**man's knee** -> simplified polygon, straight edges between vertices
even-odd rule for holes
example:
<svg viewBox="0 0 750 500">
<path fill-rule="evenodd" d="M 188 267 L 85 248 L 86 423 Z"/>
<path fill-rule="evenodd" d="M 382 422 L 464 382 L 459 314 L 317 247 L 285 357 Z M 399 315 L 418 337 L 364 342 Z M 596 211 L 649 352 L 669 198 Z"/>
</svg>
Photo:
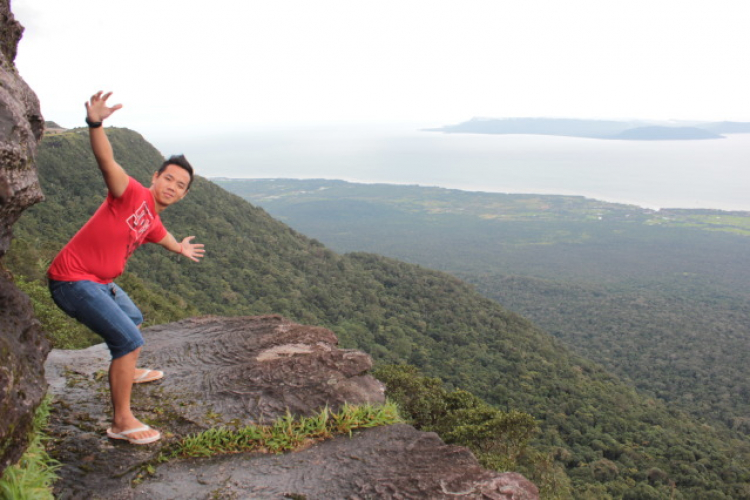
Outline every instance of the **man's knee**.
<svg viewBox="0 0 750 500">
<path fill-rule="evenodd" d="M 123 289 L 112 282 L 111 286 L 113 287 L 115 301 L 120 308 L 132 321 L 137 327 L 140 327 L 144 320 L 143 314 Z"/>
<path fill-rule="evenodd" d="M 126 344 L 116 344 L 106 341 L 111 353 L 112 360 L 118 359 L 127 356 L 138 355 L 140 352 L 144 343 L 143 339 L 140 335 L 136 338 L 134 337 Z"/>
</svg>

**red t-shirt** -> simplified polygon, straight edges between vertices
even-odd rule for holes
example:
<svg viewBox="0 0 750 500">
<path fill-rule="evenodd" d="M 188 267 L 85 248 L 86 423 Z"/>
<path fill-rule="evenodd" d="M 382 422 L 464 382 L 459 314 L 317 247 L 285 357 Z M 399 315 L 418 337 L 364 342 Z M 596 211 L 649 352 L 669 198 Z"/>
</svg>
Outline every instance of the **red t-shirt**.
<svg viewBox="0 0 750 500">
<path fill-rule="evenodd" d="M 48 271 L 48 278 L 59 281 L 72 281 L 89 280 L 104 284 L 111 282 L 124 271 L 127 260 L 138 247 L 145 242 L 159 242 L 168 234 L 155 209 L 155 204 L 152 193 L 140 183 L 131 177 L 124 193 L 117 199 L 110 192 L 107 198 L 91 218 L 74 236 L 55 258 Z"/>
</svg>

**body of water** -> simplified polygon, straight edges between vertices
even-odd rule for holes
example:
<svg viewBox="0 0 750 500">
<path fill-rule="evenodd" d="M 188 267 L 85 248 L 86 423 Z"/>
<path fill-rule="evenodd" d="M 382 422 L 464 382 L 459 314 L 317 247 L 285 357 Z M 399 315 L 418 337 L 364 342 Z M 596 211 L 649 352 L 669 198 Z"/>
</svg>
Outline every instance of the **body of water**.
<svg viewBox="0 0 750 500">
<path fill-rule="evenodd" d="M 366 126 L 361 125 L 237 132 L 230 134 L 156 141 L 155 145 L 166 155 L 183 151 L 203 177 L 267 178 L 320 178 L 372 183 L 416 184 L 474 191 L 574 195 L 653 208 L 711 208 L 727 210 L 750 210 L 750 134 L 731 135 L 724 139 L 696 141 L 620 141 L 548 136 L 512 135 L 448 134 L 420 131 L 420 125 Z"/>
</svg>

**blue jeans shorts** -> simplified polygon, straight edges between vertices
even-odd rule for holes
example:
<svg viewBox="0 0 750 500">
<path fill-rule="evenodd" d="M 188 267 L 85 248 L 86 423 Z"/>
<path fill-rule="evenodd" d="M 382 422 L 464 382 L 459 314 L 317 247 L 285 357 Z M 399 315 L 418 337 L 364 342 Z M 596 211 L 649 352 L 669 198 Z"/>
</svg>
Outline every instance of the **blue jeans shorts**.
<svg viewBox="0 0 750 500">
<path fill-rule="evenodd" d="M 145 343 L 138 327 L 143 321 L 142 313 L 123 290 L 114 283 L 102 284 L 91 281 L 57 281 L 49 279 L 49 287 L 53 300 L 64 312 L 89 328 L 103 338 L 110 350 L 113 360 L 136 350 Z"/>
</svg>

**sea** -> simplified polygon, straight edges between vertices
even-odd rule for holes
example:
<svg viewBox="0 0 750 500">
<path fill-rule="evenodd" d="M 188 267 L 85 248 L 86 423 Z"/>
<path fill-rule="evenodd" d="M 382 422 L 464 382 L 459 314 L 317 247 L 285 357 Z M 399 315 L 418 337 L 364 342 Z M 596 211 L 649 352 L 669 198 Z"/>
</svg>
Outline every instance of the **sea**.
<svg viewBox="0 0 750 500">
<path fill-rule="evenodd" d="M 721 139 L 685 141 L 632 141 L 532 135 L 449 134 L 425 130 L 427 124 L 339 124 L 333 125 L 264 128 L 157 140 L 153 144 L 166 155 L 183 152 L 203 177 L 256 178 L 336 179 L 364 183 L 383 183 L 434 186 L 471 191 L 572 195 L 654 209 L 669 208 L 700 208 L 750 212 L 750 134 L 733 134 Z"/>
</svg>

